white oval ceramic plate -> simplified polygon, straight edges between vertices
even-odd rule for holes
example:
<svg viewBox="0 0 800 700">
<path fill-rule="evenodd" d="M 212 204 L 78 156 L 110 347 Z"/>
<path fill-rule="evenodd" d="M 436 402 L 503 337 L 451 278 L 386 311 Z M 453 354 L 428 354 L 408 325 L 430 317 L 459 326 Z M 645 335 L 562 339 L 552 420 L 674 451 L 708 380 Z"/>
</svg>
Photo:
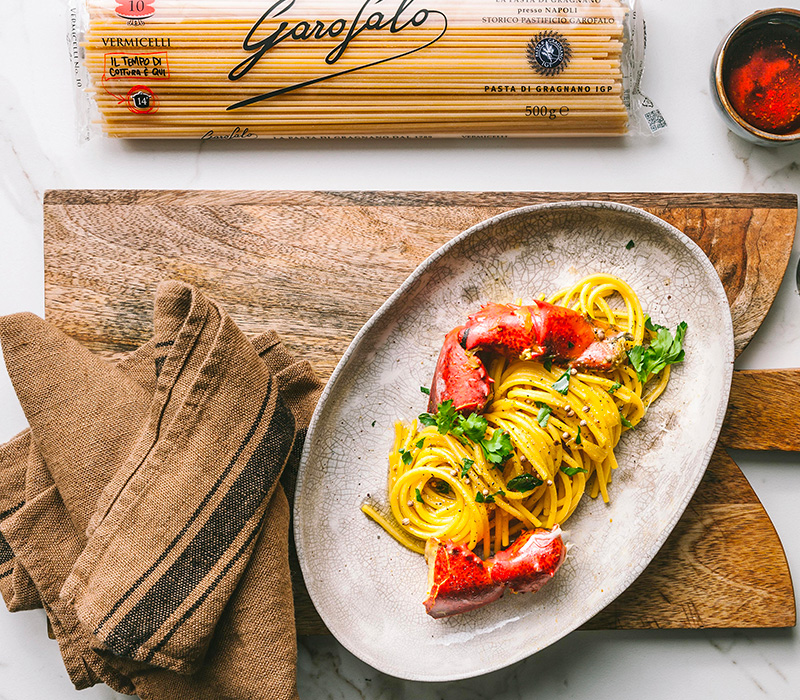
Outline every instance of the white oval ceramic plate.
<svg viewBox="0 0 800 700">
<path fill-rule="evenodd" d="M 671 225 L 641 210 L 614 203 L 580 202 L 543 205 L 515 210 L 480 223 L 452 240 L 423 263 L 359 332 L 333 374 L 314 415 L 301 462 L 295 505 L 295 535 L 300 562 L 311 598 L 328 628 L 347 649 L 380 671 L 410 680 L 440 681 L 461 679 L 496 670 L 533 654 L 577 628 L 617 597 L 651 561 L 687 506 L 707 466 L 725 414 L 733 366 L 733 333 L 728 301 L 715 270 L 698 246 Z M 387 463 L 395 419 L 412 419 L 427 408 L 420 386 L 429 386 L 444 334 L 487 301 L 505 302 L 556 291 L 589 274 L 603 271 L 623 278 L 632 285 L 655 322 L 672 328 L 686 320 L 686 361 L 674 368 L 668 388 L 636 429 L 625 434 L 616 451 L 620 463 L 611 483 L 609 504 L 586 497 L 565 527 L 573 547 L 557 576 L 536 595 L 512 595 L 474 612 L 439 621 L 428 617 L 423 608 L 428 572 L 423 557 L 404 549 L 359 511 L 367 495 L 386 501 Z"/>
</svg>

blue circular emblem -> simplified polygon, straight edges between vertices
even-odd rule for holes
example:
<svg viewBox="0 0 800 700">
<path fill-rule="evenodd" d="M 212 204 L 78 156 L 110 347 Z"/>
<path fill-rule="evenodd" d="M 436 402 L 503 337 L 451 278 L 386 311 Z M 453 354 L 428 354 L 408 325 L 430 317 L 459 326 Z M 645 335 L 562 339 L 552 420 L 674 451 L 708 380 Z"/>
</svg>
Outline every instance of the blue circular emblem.
<svg viewBox="0 0 800 700">
<path fill-rule="evenodd" d="M 549 69 L 554 68 L 561 64 L 564 58 L 564 50 L 562 45 L 555 37 L 546 37 L 536 44 L 535 51 L 535 57 L 537 62 L 543 67 Z"/>
<path fill-rule="evenodd" d="M 557 75 L 564 71 L 569 63 L 571 56 L 571 50 L 567 38 L 554 31 L 547 31 L 539 34 L 528 43 L 526 53 L 529 64 L 537 73 L 547 76 Z"/>
</svg>

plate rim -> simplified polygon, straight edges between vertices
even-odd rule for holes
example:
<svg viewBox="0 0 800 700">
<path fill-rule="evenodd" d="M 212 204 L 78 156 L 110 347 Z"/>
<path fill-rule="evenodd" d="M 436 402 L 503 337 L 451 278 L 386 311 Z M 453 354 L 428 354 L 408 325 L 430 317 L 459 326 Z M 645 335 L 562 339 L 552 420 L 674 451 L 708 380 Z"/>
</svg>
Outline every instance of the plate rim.
<svg viewBox="0 0 800 700">
<path fill-rule="evenodd" d="M 489 226 L 506 219 L 541 211 L 569 209 L 596 209 L 622 212 L 643 218 L 681 243 L 708 273 L 717 292 L 725 300 L 724 329 L 727 338 L 725 355 L 722 359 L 723 369 L 723 385 L 713 431 L 702 455 L 703 468 L 699 470 L 687 498 L 679 506 L 662 531 L 657 541 L 656 552 L 621 589 L 614 598 L 593 609 L 578 626 L 599 612 L 627 590 L 656 556 L 684 513 L 702 480 L 717 444 L 729 401 L 735 356 L 733 320 L 727 294 L 716 270 L 708 257 L 699 245 L 679 229 L 663 219 L 641 208 L 615 201 L 581 199 L 537 204 L 514 208 L 479 221 L 455 236 L 438 248 L 420 263 L 370 317 L 355 335 L 335 367 L 319 399 L 306 432 L 305 440 L 298 467 L 293 508 L 293 533 L 296 551 L 304 581 L 311 601 L 330 633 L 342 646 L 359 659 L 382 673 L 405 680 L 420 682 L 452 682 L 480 676 L 508 667 L 532 656 L 577 630 L 577 626 L 565 632 L 546 646 L 527 653 L 519 653 L 499 663 L 472 671 L 432 676 L 398 672 L 381 667 L 373 657 L 366 658 L 363 653 L 352 648 L 335 633 L 325 614 L 316 605 L 313 592 L 307 582 L 310 577 L 309 566 L 301 549 L 303 518 L 298 516 L 294 504 L 304 485 L 311 449 L 312 440 L 330 395 L 339 377 L 345 370 L 362 339 L 383 317 L 388 309 L 436 262 L 462 241 Z"/>
</svg>

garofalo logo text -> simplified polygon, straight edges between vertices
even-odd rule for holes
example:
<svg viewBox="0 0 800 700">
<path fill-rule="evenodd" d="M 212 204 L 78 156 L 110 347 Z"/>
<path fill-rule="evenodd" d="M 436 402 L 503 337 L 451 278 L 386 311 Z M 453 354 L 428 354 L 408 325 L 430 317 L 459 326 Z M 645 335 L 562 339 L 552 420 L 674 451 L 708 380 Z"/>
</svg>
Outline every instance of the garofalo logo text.
<svg viewBox="0 0 800 700">
<path fill-rule="evenodd" d="M 318 77 L 261 94 L 230 105 L 227 110 L 234 110 L 331 79 L 399 59 L 430 47 L 442 38 L 446 32 L 448 24 L 446 15 L 442 11 L 419 7 L 414 0 L 371 0 L 365 0 L 354 16 L 323 20 L 319 19 L 294 21 L 282 20 L 274 31 L 264 38 L 256 38 L 264 22 L 282 17 L 295 6 L 295 0 L 278 0 L 257 20 L 243 41 L 242 48 L 251 55 L 230 71 L 228 76 L 231 81 L 239 80 L 248 74 L 271 49 L 285 42 L 311 42 L 318 40 L 341 39 L 324 57 L 325 65 L 334 66 L 358 37 L 365 32 L 383 32 L 387 34 L 387 45 L 397 35 L 409 28 L 429 27 L 439 32 L 435 37 L 418 46 L 409 48 L 405 45 L 400 52 L 396 53 L 336 72 L 323 74 Z M 393 2 L 399 3 L 391 9 Z"/>
</svg>

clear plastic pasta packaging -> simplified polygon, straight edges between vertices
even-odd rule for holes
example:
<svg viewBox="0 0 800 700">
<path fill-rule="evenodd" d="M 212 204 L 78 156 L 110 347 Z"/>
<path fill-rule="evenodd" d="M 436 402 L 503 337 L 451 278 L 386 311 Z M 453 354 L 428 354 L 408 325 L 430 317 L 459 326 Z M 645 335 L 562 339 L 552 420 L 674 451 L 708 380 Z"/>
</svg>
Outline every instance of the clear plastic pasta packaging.
<svg viewBox="0 0 800 700">
<path fill-rule="evenodd" d="M 70 14 L 71 57 L 81 106 L 82 133 L 124 138 L 241 139 L 323 137 L 459 137 L 618 136 L 630 133 L 654 133 L 667 126 L 659 110 L 639 90 L 646 38 L 638 0 L 260 0 L 79 0 Z"/>
</svg>

